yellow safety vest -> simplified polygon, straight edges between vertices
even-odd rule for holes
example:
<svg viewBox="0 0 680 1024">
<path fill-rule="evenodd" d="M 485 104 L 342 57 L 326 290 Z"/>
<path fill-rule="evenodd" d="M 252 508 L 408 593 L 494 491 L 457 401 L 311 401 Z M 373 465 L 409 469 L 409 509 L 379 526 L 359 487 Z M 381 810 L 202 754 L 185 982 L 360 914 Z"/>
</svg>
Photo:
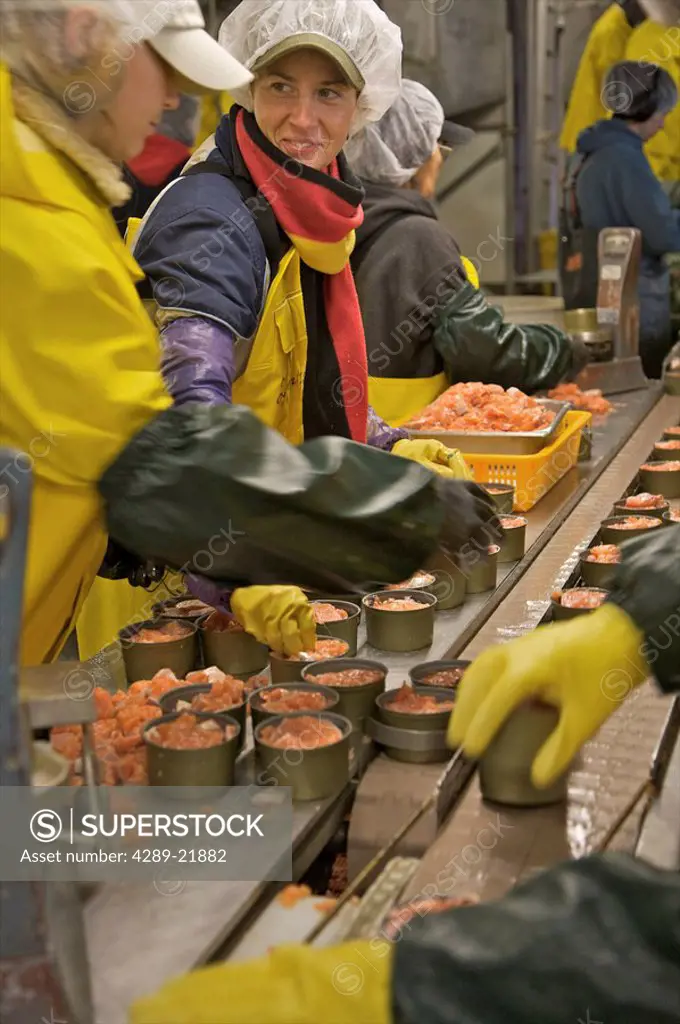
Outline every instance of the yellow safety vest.
<svg viewBox="0 0 680 1024">
<path fill-rule="evenodd" d="M 370 406 L 391 426 L 398 427 L 404 424 L 443 393 L 449 385 L 447 374 L 443 372 L 430 377 L 418 378 L 404 378 L 370 377 L 368 391 Z M 473 263 L 465 257 L 461 257 L 468 279 L 475 288 L 479 288 L 479 279 L 477 271 Z"/>
<path fill-rule="evenodd" d="M 308 342 L 300 274 L 300 256 L 292 247 L 281 260 L 277 274 L 269 289 L 262 316 L 244 373 L 234 382 L 232 393 L 234 403 L 248 406 L 266 425 L 277 431 L 292 444 L 300 444 L 304 440 L 303 423 L 303 394 Z"/>
</svg>

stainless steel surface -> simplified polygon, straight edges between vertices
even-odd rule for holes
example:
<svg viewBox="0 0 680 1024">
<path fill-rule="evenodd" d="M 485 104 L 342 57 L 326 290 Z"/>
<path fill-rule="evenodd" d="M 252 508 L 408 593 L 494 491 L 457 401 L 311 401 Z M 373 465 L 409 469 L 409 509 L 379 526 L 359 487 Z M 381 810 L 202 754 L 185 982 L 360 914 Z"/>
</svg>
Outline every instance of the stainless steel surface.
<svg viewBox="0 0 680 1024">
<path fill-rule="evenodd" d="M 643 371 L 640 358 L 636 356 L 630 358 L 604 362 L 592 362 L 579 375 L 576 382 L 583 390 L 598 389 L 606 395 L 614 395 L 634 391 L 646 387 L 649 383 Z"/>
<path fill-rule="evenodd" d="M 636 849 L 636 855 L 659 868 L 676 871 L 680 869 L 680 741 L 677 734 L 677 721 L 673 727 L 675 733 L 673 747 L 670 754 L 661 793 L 652 804 L 642 825 Z M 673 717 L 677 720 L 679 698 L 676 698 L 669 714 L 669 720 Z"/>
<path fill-rule="evenodd" d="M 378 651 L 365 644 L 365 634 L 360 627 L 359 656 L 381 661 L 388 666 L 387 688 L 400 685 L 407 679 L 410 668 L 414 663 L 458 657 L 496 608 L 505 600 L 557 531 L 566 517 L 579 503 L 605 470 L 609 463 L 661 397 L 661 387 L 655 386 L 625 396 L 614 402 L 614 410 L 604 422 L 594 426 L 592 459 L 586 463 L 580 463 L 565 475 L 533 509 L 523 514 L 528 521 L 525 556 L 519 563 L 499 564 L 496 590 L 485 594 L 469 596 L 461 608 L 436 614 L 433 644 L 430 648 L 415 655 L 399 655 Z M 680 401 L 674 406 L 663 406 L 671 411 L 660 413 L 658 422 L 676 422 L 680 413 Z M 646 458 L 648 451 L 640 455 L 638 464 Z M 653 439 L 661 436 L 662 426 Z M 664 398 L 663 402 L 673 402 L 671 398 Z"/>
<path fill-rule="evenodd" d="M 418 869 L 419 861 L 414 858 L 394 858 L 388 862 L 384 870 L 365 894 L 358 909 L 353 922 L 345 938 L 346 942 L 351 939 L 371 938 L 377 934 L 386 915 L 392 907 L 399 899 L 403 890 Z"/>
<path fill-rule="evenodd" d="M 272 948 L 285 944 L 304 942 L 313 928 L 324 922 L 331 900 L 311 895 L 302 898 L 292 906 L 284 905 L 275 897 L 252 922 L 228 957 L 229 963 L 242 962 L 266 955 Z M 329 922 L 313 945 L 317 947 L 323 947 L 343 941 L 353 925 L 359 911 L 359 905 L 349 904 L 333 921 Z"/>
<path fill-rule="evenodd" d="M 217 955 L 220 948 L 237 936 L 239 929 L 271 886 L 260 882 L 188 882 L 164 878 L 158 885 L 117 883 L 102 886 L 85 907 L 88 951 L 94 985 L 95 1018 L 98 1024 L 128 1024 L 127 1007 L 136 999 L 155 991 L 164 983 Z M 349 785 L 340 798 L 298 805 L 294 810 L 293 835 L 294 878 L 299 878 L 337 830 L 346 812 L 352 790 Z M 238 781 L 244 785 L 254 783 L 256 770 L 253 755 L 246 755 L 239 767 Z"/>
<path fill-rule="evenodd" d="M 450 431 L 409 430 L 409 436 L 416 438 L 434 438 L 449 446 L 471 454 L 476 453 L 506 455 L 524 455 L 537 453 L 552 443 L 561 427 L 565 417 L 570 408 L 569 403 L 547 399 L 543 399 L 540 403 L 555 412 L 555 417 L 549 426 L 541 430 L 529 432 L 475 431 L 462 432 Z"/>
<path fill-rule="evenodd" d="M 376 853 L 392 841 L 397 833 L 402 830 L 423 807 L 438 787 L 437 799 L 429 804 L 429 809 L 414 827 L 410 825 L 394 851 L 394 855 L 422 857 L 434 842 L 443 822 L 463 791 L 474 769 L 472 762 L 458 756 L 450 761 L 442 771 L 442 764 L 408 764 L 394 761 L 381 754 L 373 760 L 359 784 L 350 820 L 347 851 L 348 855 L 348 876 L 351 881 L 375 858 Z"/>
<path fill-rule="evenodd" d="M 368 721 L 366 730 L 368 735 L 380 745 L 411 752 L 422 753 L 435 751 L 445 753 L 447 749 L 446 744 L 446 729 L 440 729 L 433 732 L 396 727 L 374 718 Z M 445 760 L 446 756 L 440 759 Z"/>
<path fill-rule="evenodd" d="M 665 722 L 670 698 L 660 696 L 656 687 L 646 686 L 633 693 L 583 750 L 580 763 L 570 776 L 568 801 L 565 806 L 531 811 L 500 810 L 484 804 L 475 779 L 427 855 L 406 894 L 412 897 L 441 876 L 459 883 L 455 895 L 475 894 L 494 899 L 520 879 L 559 860 L 581 856 L 596 848 L 617 815 L 648 776 L 650 760 Z M 565 584 L 577 567 L 580 553 L 588 546 L 601 518 L 628 486 L 638 467 L 667 424 L 675 422 L 680 411 L 680 400 L 664 397 L 649 415 L 550 540 L 540 555 L 517 582 L 511 598 L 495 610 L 464 650 L 464 655 L 471 658 L 490 646 L 532 630 L 546 614 L 552 590 Z M 616 838 L 614 849 L 633 850 L 640 818 L 636 813 Z M 496 828 L 497 842 L 482 844 L 478 839 L 483 830 Z M 467 857 L 467 850 L 474 851 L 474 860 Z"/>
<path fill-rule="evenodd" d="M 459 765 L 463 764 L 465 759 L 460 751 L 454 754 L 449 763 L 437 780 L 431 793 L 406 821 L 396 830 L 392 836 L 375 854 L 371 860 L 354 876 L 350 878 L 348 886 L 339 897 L 335 906 L 329 913 L 329 920 L 338 915 L 341 909 L 375 877 L 383 870 L 391 853 L 396 849 L 401 841 L 439 800 L 441 794 L 449 779 L 454 776 Z M 318 924 L 307 939 L 310 943 L 323 929 Z"/>
<path fill-rule="evenodd" d="M 88 723 L 96 720 L 96 712 L 91 683 L 87 670 L 87 663 L 59 661 L 53 663 L 21 669 L 19 684 L 19 702 L 27 708 L 31 729 L 41 729 L 59 725 Z"/>
<path fill-rule="evenodd" d="M 614 360 L 634 358 L 639 355 L 639 334 L 640 308 L 638 286 L 641 251 L 641 232 L 635 228 L 606 228 L 600 231 L 598 245 L 599 281 L 597 300 L 598 324 L 612 326 Z"/>
<path fill-rule="evenodd" d="M 664 397 L 654 409 L 661 391 L 658 387 L 625 396 L 609 419 L 595 428 L 593 460 L 572 469 L 528 515 L 527 552 L 520 564 L 499 567 L 499 585 L 494 593 L 468 598 L 462 608 L 437 614 L 432 648 L 409 656 L 388 654 L 367 648 L 361 627 L 359 656 L 384 662 L 389 668 L 387 687 L 401 686 L 413 664 L 477 652 L 524 623 L 530 629 L 544 612 L 555 573 L 563 584 L 577 563 L 580 542 L 586 545 L 600 520 L 627 486 L 630 468 L 642 463 L 667 424 L 680 422 L 680 400 Z M 271 895 L 271 888 L 261 883 L 191 883 L 173 897 L 160 895 L 152 886 L 114 885 L 103 887 L 86 906 L 89 950 L 94 982 L 97 1024 L 124 1024 L 128 1003 L 212 957 L 226 954 Z M 621 766 L 598 757 L 597 743 L 588 754 L 587 769 L 580 782 L 591 787 L 580 804 L 572 804 L 567 842 L 564 808 L 537 810 L 533 825 L 519 827 L 528 812 L 514 812 L 510 844 L 503 833 L 503 857 L 511 857 L 506 870 L 494 860 L 487 891 L 507 889 L 508 878 L 525 870 L 514 861 L 513 847 L 525 867 L 537 866 L 557 856 L 582 851 L 612 818 L 611 798 L 593 806 L 602 772 L 612 772 L 616 777 L 634 775 L 640 760 L 635 751 Z M 359 869 L 377 847 L 390 838 L 435 781 L 442 766 L 404 765 L 378 756 L 363 777 L 352 821 L 363 834 L 356 843 Z M 354 791 L 351 784 L 340 798 L 296 807 L 294 821 L 294 878 L 299 878 L 341 824 Z M 655 742 L 665 710 L 655 692 L 639 692 L 610 726 L 615 737 L 623 729 L 645 737 L 651 731 Z M 452 840 L 446 829 L 441 843 L 450 843 L 445 864 L 470 842 L 469 829 L 476 827 L 472 841 L 482 828 L 497 829 L 500 812 L 481 807 L 475 784 L 461 803 L 462 812 Z M 438 834 L 447 815 L 442 808 L 428 823 L 421 822 L 410 837 L 415 851 L 426 854 L 423 870 L 426 874 L 430 848 L 444 856 Z M 240 778 L 246 783 L 256 781 L 253 754 L 246 754 L 239 763 Z M 613 484 L 605 469 L 647 414 L 646 423 L 615 462 Z M 562 543 L 560 526 L 578 512 L 577 542 L 572 529 Z M 446 806 L 459 799 L 470 773 L 455 781 Z M 365 761 L 372 746 L 365 740 L 360 749 Z M 643 769 L 648 770 L 649 754 L 645 753 Z"/>
</svg>

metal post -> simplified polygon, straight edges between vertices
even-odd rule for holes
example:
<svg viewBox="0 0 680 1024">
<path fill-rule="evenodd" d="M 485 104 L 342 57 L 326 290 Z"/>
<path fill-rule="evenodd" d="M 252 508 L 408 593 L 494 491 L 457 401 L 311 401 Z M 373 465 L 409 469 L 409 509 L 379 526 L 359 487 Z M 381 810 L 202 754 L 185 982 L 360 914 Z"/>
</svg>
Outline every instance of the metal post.
<svg viewBox="0 0 680 1024">
<path fill-rule="evenodd" d="M 512 210 L 515 223 L 515 265 L 520 274 L 528 273 L 530 264 L 531 228 L 531 152 L 529 124 L 532 110 L 531 95 L 532 84 L 529 63 L 533 34 L 530 30 L 533 24 L 534 0 L 508 0 L 509 29 L 511 34 L 512 63 L 512 88 L 515 131 L 513 137 L 513 173 Z"/>
<path fill-rule="evenodd" d="M 18 699 L 20 645 L 24 578 L 31 492 L 30 457 L 7 449 L 0 449 L 0 510 L 5 526 L 0 552 L 0 745 L 0 785 L 29 786 L 31 779 L 31 756 Z M 44 883 L 9 883 L 0 880 L 0 1018 L 4 1024 L 35 1024 L 42 1020 L 69 1020 L 67 1001 L 48 947 Z"/>
<path fill-rule="evenodd" d="M 506 0 L 505 67 L 505 109 L 502 142 L 504 150 L 505 214 L 505 236 L 509 241 L 505 250 L 505 290 L 508 295 L 513 294 L 515 289 L 515 271 L 517 240 L 516 235 L 515 198 L 515 176 L 514 172 L 515 148 L 514 61 L 513 21 L 512 14 L 512 0 Z"/>
</svg>

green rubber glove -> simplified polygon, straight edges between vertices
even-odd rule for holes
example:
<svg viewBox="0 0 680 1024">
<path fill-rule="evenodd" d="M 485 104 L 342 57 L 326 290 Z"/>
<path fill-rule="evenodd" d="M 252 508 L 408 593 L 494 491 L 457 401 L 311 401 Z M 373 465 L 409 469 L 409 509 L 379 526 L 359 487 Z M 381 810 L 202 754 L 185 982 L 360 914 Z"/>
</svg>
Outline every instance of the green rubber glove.
<svg viewBox="0 0 680 1024">
<path fill-rule="evenodd" d="M 246 631 L 278 653 L 292 655 L 315 648 L 316 630 L 312 607 L 302 590 L 295 586 L 273 585 L 269 586 L 253 586 L 235 590 L 231 597 L 231 608 L 236 618 Z"/>
<path fill-rule="evenodd" d="M 130 1008 L 130 1024 L 323 1024 L 391 1024 L 390 983 L 392 945 L 382 940 L 353 941 L 327 950 L 302 946 L 281 947 L 266 957 L 252 962 L 216 965 L 197 970 L 165 985 L 157 994 L 140 1000 Z"/>
<path fill-rule="evenodd" d="M 440 442 L 432 439 L 402 439 L 393 446 L 391 453 L 419 463 L 434 472 L 449 479 L 466 480 L 472 480 L 473 476 L 460 451 L 456 449 L 449 448 Z"/>
<path fill-rule="evenodd" d="M 474 758 L 481 756 L 504 721 L 517 706 L 531 698 L 538 698 L 558 708 L 560 712 L 559 724 L 537 755 L 532 767 L 532 781 L 539 789 L 549 786 L 564 772 L 583 745 L 620 705 L 629 693 L 647 678 L 648 667 L 641 652 L 645 637 L 625 612 L 613 604 L 606 604 L 595 611 L 568 621 L 540 627 L 526 636 L 485 651 L 467 670 L 460 685 L 448 732 L 449 745 L 463 747 L 465 753 Z"/>
</svg>

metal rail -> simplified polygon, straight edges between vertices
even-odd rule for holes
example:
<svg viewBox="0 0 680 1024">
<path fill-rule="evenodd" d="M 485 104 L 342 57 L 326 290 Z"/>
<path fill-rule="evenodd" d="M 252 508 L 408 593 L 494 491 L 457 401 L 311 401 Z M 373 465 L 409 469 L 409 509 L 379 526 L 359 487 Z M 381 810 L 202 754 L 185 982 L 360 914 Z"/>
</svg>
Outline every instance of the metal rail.
<svg viewBox="0 0 680 1024">
<path fill-rule="evenodd" d="M 0 523 L 0 698 L 0 786 L 31 786 L 31 752 L 30 733 L 19 703 L 19 660 L 25 567 L 32 484 L 29 458 L 24 454 L 2 448 L 0 455 Z M 55 1015 L 64 1016 L 67 1011 L 67 1001 L 49 945 L 45 883 L 13 883 L 0 880 L 0 1018 L 7 1024 L 33 1024 L 41 1019 L 53 1020 Z"/>
</svg>

